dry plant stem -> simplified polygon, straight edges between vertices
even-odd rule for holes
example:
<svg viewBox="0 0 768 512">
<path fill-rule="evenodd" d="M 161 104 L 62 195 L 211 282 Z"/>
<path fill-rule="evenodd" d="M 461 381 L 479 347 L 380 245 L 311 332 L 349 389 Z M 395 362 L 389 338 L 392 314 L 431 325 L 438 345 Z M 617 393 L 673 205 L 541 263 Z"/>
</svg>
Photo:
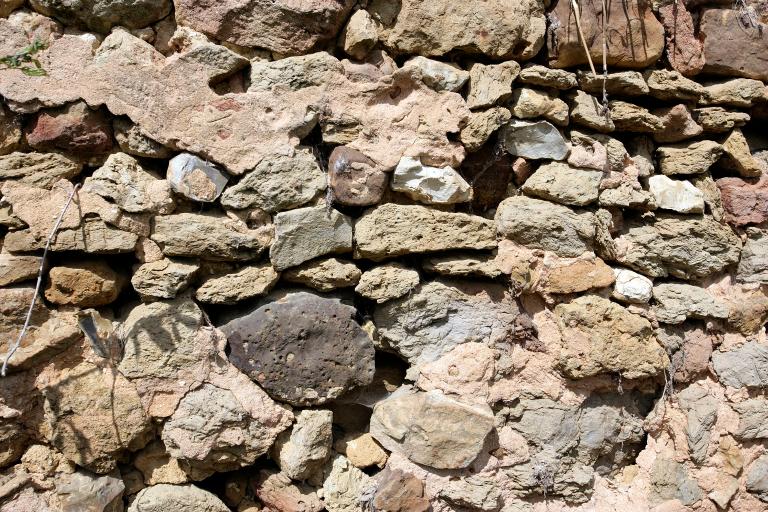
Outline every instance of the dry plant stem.
<svg viewBox="0 0 768 512">
<path fill-rule="evenodd" d="M 580 20 L 580 9 L 577 0 L 571 0 L 571 4 L 573 8 L 575 15 L 575 19 L 579 36 L 583 46 L 586 55 L 588 60 L 589 65 L 594 77 L 597 77 L 596 71 L 583 33 Z"/>
<path fill-rule="evenodd" d="M 57 219 L 47 240 L 41 260 L 35 290 L 26 317 L 23 327 L 18 337 L 6 356 L 4 360 L 0 374 L 4 378 L 6 375 L 9 361 L 18 349 L 24 337 L 29 326 L 36 302 L 38 296 L 40 292 L 47 255 L 51 245 L 56 236 L 63 218 L 75 195 L 81 184 L 77 184 L 73 188 L 64 206 Z"/>
<path fill-rule="evenodd" d="M 604 106 L 607 106 L 607 92 L 606 88 L 607 76 L 607 47 L 606 28 L 607 6 L 607 0 L 602 0 L 602 53 L 603 75 L 602 93 Z"/>
</svg>

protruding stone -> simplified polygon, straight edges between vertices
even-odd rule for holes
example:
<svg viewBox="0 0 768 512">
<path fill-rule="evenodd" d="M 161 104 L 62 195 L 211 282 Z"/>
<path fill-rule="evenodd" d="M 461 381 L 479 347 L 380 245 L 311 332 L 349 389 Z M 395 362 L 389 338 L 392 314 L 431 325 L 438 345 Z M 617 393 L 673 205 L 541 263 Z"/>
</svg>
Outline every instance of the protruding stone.
<svg viewBox="0 0 768 512">
<path fill-rule="evenodd" d="M 609 102 L 610 117 L 617 131 L 622 131 L 645 133 L 657 132 L 663 128 L 662 120 L 645 108 L 639 106 L 628 102 L 614 100 Z"/>
<path fill-rule="evenodd" d="M 494 132 L 504 125 L 508 123 L 511 118 L 511 114 L 508 109 L 501 107 L 495 107 L 484 111 L 474 112 L 470 115 L 469 120 L 465 127 L 460 132 L 459 139 L 467 151 L 471 152 L 479 150 L 488 140 Z"/>
<path fill-rule="evenodd" d="M 645 72 L 644 76 L 649 89 L 649 93 L 652 97 L 663 100 L 678 101 L 697 101 L 704 93 L 704 88 L 698 83 L 683 76 L 678 71 L 659 69 Z"/>
<path fill-rule="evenodd" d="M 661 128 L 653 132 L 653 137 L 656 142 L 666 143 L 677 142 L 700 135 L 704 129 L 695 122 L 689 109 L 683 104 L 675 105 L 677 106 L 653 110 L 653 114 L 659 118 L 661 124 Z"/>
<path fill-rule="evenodd" d="M 61 151 L 86 157 L 108 153 L 112 147 L 112 131 L 111 124 L 102 111 L 92 109 L 84 102 L 80 101 L 52 111 L 41 111 L 26 128 L 26 138 L 29 145 L 38 150 Z"/>
<path fill-rule="evenodd" d="M 108 265 L 103 261 L 96 260 L 69 263 L 51 268 L 48 274 L 48 281 L 45 290 L 46 299 L 56 304 L 65 305 L 73 305 L 85 308 L 102 306 L 113 302 L 119 295 L 125 280 Z"/>
<path fill-rule="evenodd" d="M 570 116 L 573 123 L 588 127 L 600 132 L 607 133 L 614 131 L 616 128 L 608 109 L 608 105 L 602 105 L 596 97 L 579 90 L 572 95 Z"/>
<path fill-rule="evenodd" d="M 379 304 L 402 296 L 410 292 L 419 284 L 420 278 L 418 272 L 396 263 L 391 263 L 375 267 L 363 273 L 358 284 L 355 288 L 355 292 L 367 298 L 375 301 Z"/>
<path fill-rule="evenodd" d="M 519 196 L 506 199 L 498 206 L 495 221 L 500 234 L 527 247 L 549 250 L 565 257 L 575 257 L 591 250 L 595 234 L 595 226 L 594 215 L 589 212 L 577 213 L 567 207 L 536 199 Z M 550 226 L 559 226 L 559 230 L 552 230 Z"/>
<path fill-rule="evenodd" d="M 736 75 L 759 80 L 768 80 L 768 34 L 758 26 L 744 26 L 741 13 L 737 10 L 728 8 L 703 9 L 698 28 L 704 39 L 704 56 L 706 63 L 703 72 L 729 76 Z"/>
<path fill-rule="evenodd" d="M 324 479 L 322 488 L 324 508 L 329 512 L 357 512 L 363 503 L 373 495 L 375 488 L 375 483 L 373 479 L 359 469 L 353 466 L 347 458 L 342 455 L 337 455 L 327 463 L 324 469 Z"/>
<path fill-rule="evenodd" d="M 272 456 L 284 474 L 296 481 L 305 481 L 319 471 L 331 454 L 332 436 L 332 423 L 333 415 L 330 410 L 303 410 L 297 413 L 292 429 L 281 434 L 272 449 Z"/>
<path fill-rule="evenodd" d="M 561 133 L 551 123 L 544 121 L 527 121 L 514 119 L 502 129 L 500 136 L 504 149 L 510 154 L 530 159 L 541 159 L 562 160 L 568 155 L 568 147 Z"/>
<path fill-rule="evenodd" d="M 720 382 L 729 387 L 738 388 L 742 387 L 761 388 L 768 386 L 768 345 L 752 341 L 726 351 L 715 351 L 712 355 L 712 364 Z"/>
<path fill-rule="evenodd" d="M 723 133 L 730 132 L 733 128 L 742 126 L 751 119 L 749 114 L 742 112 L 734 112 L 728 111 L 720 107 L 703 107 L 692 110 L 694 117 L 697 123 L 701 125 L 704 131 L 708 133 Z"/>
<path fill-rule="evenodd" d="M 523 83 L 536 86 L 547 87 L 562 90 L 576 88 L 579 84 L 574 73 L 564 70 L 551 68 L 541 65 L 529 63 L 520 71 L 518 80 Z"/>
<path fill-rule="evenodd" d="M 744 177 L 757 177 L 761 175 L 765 169 L 768 174 L 768 165 L 753 156 L 748 143 L 745 137 L 739 128 L 734 128 L 722 144 L 723 154 L 721 165 L 725 168 L 734 170 Z"/>
<path fill-rule="evenodd" d="M 666 33 L 666 55 L 671 67 L 685 76 L 693 76 L 701 72 L 705 64 L 702 39 L 695 33 L 696 28 L 691 14 L 685 4 L 669 3 L 658 7 L 658 13 Z"/>
<path fill-rule="evenodd" d="M 737 280 L 740 282 L 765 284 L 768 280 L 768 233 L 762 230 L 752 228 L 747 230 L 747 239 L 744 245 L 737 270 Z"/>
<path fill-rule="evenodd" d="M 311 261 L 285 271 L 281 276 L 285 281 L 301 284 L 322 292 L 327 292 L 341 288 L 353 287 L 359 282 L 362 274 L 360 270 L 353 262 L 336 258 L 329 258 Z"/>
<path fill-rule="evenodd" d="M 633 314 L 617 304 L 601 297 L 586 294 L 568 303 L 556 306 L 555 313 L 563 338 L 568 341 L 560 351 L 560 367 L 568 378 L 583 378 L 603 373 L 618 373 L 629 379 L 649 377 L 660 374 L 670 363 L 663 348 L 656 342 L 650 322 L 641 316 Z M 617 331 L 624 334 L 616 337 Z"/>
<path fill-rule="evenodd" d="M 688 318 L 716 318 L 723 319 L 727 318 L 729 313 L 727 305 L 717 300 L 700 287 L 679 283 L 664 283 L 654 286 L 653 293 L 655 304 L 653 310 L 659 322 L 674 324 L 682 323 Z"/>
<path fill-rule="evenodd" d="M 626 96 L 640 96 L 648 94 L 649 90 L 647 85 L 641 73 L 636 71 L 624 71 L 609 73 L 606 78 L 601 74 L 595 75 L 589 71 L 577 71 L 578 85 L 582 90 L 591 94 L 601 94 L 603 89 L 603 84 L 605 81 L 605 90 L 609 95 Z"/>
<path fill-rule="evenodd" d="M 453 64 L 438 61 L 419 56 L 415 56 L 404 63 L 403 68 L 413 67 L 420 70 L 424 83 L 431 88 L 437 91 L 447 91 L 456 92 L 460 90 L 469 79 L 470 73 Z"/>
<path fill-rule="evenodd" d="M 664 28 L 655 17 L 648 3 L 636 0 L 623 4 L 614 0 L 607 2 L 608 16 L 604 27 L 601 21 L 604 17 L 600 3 L 588 3 L 580 4 L 580 14 L 581 30 L 577 29 L 576 21 L 570 1 L 559 0 L 549 16 L 558 23 L 548 43 L 549 64 L 554 67 L 563 68 L 589 63 L 579 33 L 583 31 L 583 36 L 587 43 L 592 61 L 596 64 L 602 61 L 603 55 L 602 31 L 609 33 L 620 33 L 624 36 L 619 39 L 608 38 L 606 59 L 609 67 L 632 68 L 644 68 L 654 63 L 662 54 L 664 47 Z"/>
<path fill-rule="evenodd" d="M 704 197 L 702 192 L 688 181 L 684 180 L 673 180 L 666 176 L 662 175 L 656 175 L 649 178 L 649 189 L 653 194 L 658 208 L 672 210 L 681 213 L 702 213 L 704 210 Z"/>
<path fill-rule="evenodd" d="M 375 162 L 358 151 L 345 146 L 338 146 L 331 152 L 328 165 L 329 183 L 334 203 L 350 206 L 370 206 L 380 202 L 389 182 L 389 174 L 385 173 Z"/>
<path fill-rule="evenodd" d="M 409 205 L 399 205 L 388 203 L 366 212 L 355 224 L 355 257 L 371 259 L 377 261 L 406 254 L 422 253 L 456 249 L 491 249 L 497 245 L 492 221 L 483 218 L 462 213 L 447 213 L 421 206 Z"/>
<path fill-rule="evenodd" d="M 512 84 L 520 72 L 520 65 L 513 61 L 509 61 L 504 63 L 495 65 L 487 65 L 479 63 L 472 64 L 469 68 L 469 90 L 467 98 L 467 104 L 471 109 L 475 109 L 492 106 L 511 97 L 512 93 Z"/>
<path fill-rule="evenodd" d="M 170 158 L 173 153 L 171 149 L 159 143 L 145 135 L 138 126 L 127 119 L 123 118 L 116 118 L 113 123 L 114 136 L 121 150 L 126 153 L 133 156 L 145 158 L 162 159 Z"/>
<path fill-rule="evenodd" d="M 631 270 L 619 268 L 614 268 L 615 282 L 612 296 L 623 302 L 643 304 L 649 302 L 653 294 L 653 282 L 646 277 Z"/>
<path fill-rule="evenodd" d="M 267 294 L 278 280 L 280 276 L 270 263 L 246 266 L 234 272 L 210 277 L 205 280 L 195 292 L 195 298 L 203 303 L 214 304 L 231 304 Z"/>
<path fill-rule="evenodd" d="M 487 405 L 469 405 L 447 397 L 440 391 L 416 392 L 408 389 L 404 389 L 376 405 L 371 420 L 371 434 L 385 448 L 402 454 L 414 462 L 438 469 L 457 469 L 469 466 L 480 453 L 486 438 L 493 426 L 493 413 Z"/>
<path fill-rule="evenodd" d="M 704 94 L 701 99 L 700 103 L 706 105 L 725 105 L 737 107 L 749 108 L 757 101 L 765 97 L 765 86 L 762 81 L 744 78 L 737 78 L 721 82 L 707 83 L 704 88 Z"/>
<path fill-rule="evenodd" d="M 424 483 L 413 475 L 399 470 L 387 469 L 377 475 L 378 487 L 372 504 L 376 509 L 397 512 L 428 512 L 431 508 L 430 502 L 424 495 Z"/>
<path fill-rule="evenodd" d="M 525 119 L 531 119 L 542 117 L 560 126 L 567 126 L 569 119 L 568 105 L 565 102 L 558 98 L 556 94 L 535 89 L 527 88 L 520 88 L 514 90 L 510 106 L 512 113 L 516 118 Z"/>
<path fill-rule="evenodd" d="M 171 0 L 140 0 L 136 2 L 123 2 L 119 1 L 97 2 L 90 0 L 76 0 L 71 2 L 63 3 L 50 0 L 34 0 L 30 3 L 34 9 L 40 13 L 57 19 L 68 25 L 74 25 L 106 34 L 113 26 L 118 25 L 133 29 L 138 29 L 146 27 L 168 15 L 171 10 L 172 4 Z"/>
<path fill-rule="evenodd" d="M 543 165 L 526 181 L 522 188 L 523 192 L 527 194 L 567 205 L 584 206 L 597 201 L 600 182 L 604 173 L 599 171 L 575 168 L 565 163 L 557 162 L 552 162 Z"/>
<path fill-rule="evenodd" d="M 200 257 L 205 259 L 233 261 L 249 260 L 257 257 L 270 242 L 269 234 L 254 230 L 249 230 L 245 224 L 219 215 L 181 213 L 172 215 L 154 217 L 154 228 L 151 238 L 160 246 L 164 254 L 169 256 Z"/>
<path fill-rule="evenodd" d="M 338 299 L 326 299 L 303 291 L 285 295 L 225 324 L 221 328 L 227 336 L 231 349 L 230 360 L 276 399 L 296 405 L 318 405 L 337 398 L 349 389 L 369 383 L 374 375 L 374 349 L 372 341 L 354 320 L 356 312 L 354 308 L 341 304 Z"/>
<path fill-rule="evenodd" d="M 334 209 L 322 205 L 314 207 L 302 208 L 279 213 L 274 217 L 275 231 L 275 240 L 270 249 L 270 258 L 275 269 L 279 271 L 295 266 L 320 256 L 348 252 L 352 250 L 352 222 L 349 217 L 340 213 Z"/>
<path fill-rule="evenodd" d="M 0 157 L 0 181 L 11 180 L 37 187 L 49 189 L 61 179 L 70 179 L 78 175 L 82 168 L 82 164 L 76 159 L 55 153 L 41 153 L 37 152 L 27 153 L 14 152 Z"/>
<path fill-rule="evenodd" d="M 41 257 L 37 256 L 18 256 L 4 253 L 0 253 L 0 286 L 5 286 L 36 278 L 41 265 Z"/>
<path fill-rule="evenodd" d="M 346 53 L 356 59 L 361 60 L 372 50 L 378 40 L 378 35 L 375 23 L 366 9 L 358 9 L 350 18 L 343 30 L 340 36 L 340 43 Z"/>
<path fill-rule="evenodd" d="M 471 198 L 471 187 L 453 168 L 449 167 L 438 168 L 425 165 L 417 158 L 403 157 L 400 161 L 394 172 L 391 184 L 391 188 L 396 191 L 402 192 L 414 199 L 429 204 L 450 204 L 466 202 Z"/>
<path fill-rule="evenodd" d="M 172 511 L 177 512 L 229 512 L 230 510 L 220 499 L 213 494 L 190 484 L 182 485 L 158 484 L 144 489 L 139 492 L 129 507 L 127 512 L 168 512 Z"/>
<path fill-rule="evenodd" d="M 226 175 L 214 166 L 194 155 L 187 153 L 182 153 L 170 160 L 168 167 L 166 178 L 174 191 L 192 200 L 203 202 L 214 202 L 223 191 L 228 179 Z"/>
<path fill-rule="evenodd" d="M 304 205 L 319 195 L 326 187 L 326 177 L 320 168 L 314 155 L 308 148 L 299 148 L 292 156 L 276 155 L 263 159 L 253 170 L 248 172 L 239 182 L 226 189 L 221 198 L 222 205 L 229 208 L 242 209 L 256 207 L 271 213 L 294 208 Z"/>
<path fill-rule="evenodd" d="M 427 258 L 422 261 L 424 270 L 446 276 L 455 277 L 468 277 L 473 276 L 493 279 L 500 276 L 502 272 L 495 260 L 493 256 L 470 254 L 472 253 L 461 253 L 442 256 L 436 256 Z"/>
<path fill-rule="evenodd" d="M 294 483 L 287 475 L 268 470 L 260 470 L 258 480 L 254 486 L 256 494 L 262 503 L 272 510 L 288 512 L 321 512 L 325 509 L 323 501 L 317 495 L 315 489 L 306 484 Z"/>
<path fill-rule="evenodd" d="M 260 0 L 248 0 L 244 2 L 221 2 L 210 0 L 199 2 L 195 0 L 176 0 L 174 4 L 177 23 L 188 26 L 214 38 L 241 46 L 258 47 L 285 54 L 292 55 L 307 53 L 316 47 L 335 38 L 354 3 L 350 0 L 335 1 L 331 2 L 317 0 L 304 4 L 296 4 L 283 0 L 279 2 Z"/>
<path fill-rule="evenodd" d="M 186 288 L 201 266 L 194 261 L 171 258 L 163 258 L 163 259 L 142 264 L 134 272 L 131 278 L 131 283 L 134 289 L 144 298 L 173 299 Z"/>
<path fill-rule="evenodd" d="M 660 169 L 663 174 L 667 175 L 684 174 L 682 175 L 700 174 L 705 172 L 719 159 L 723 152 L 723 146 L 712 141 L 705 140 L 689 143 L 685 143 L 674 145 L 659 147 L 657 151 Z"/>
<path fill-rule="evenodd" d="M 334 449 L 347 457 L 351 464 L 358 468 L 366 468 L 376 466 L 382 469 L 386 463 L 388 456 L 387 452 L 378 444 L 370 433 L 364 433 L 359 435 L 348 435 L 334 442 Z"/>
</svg>

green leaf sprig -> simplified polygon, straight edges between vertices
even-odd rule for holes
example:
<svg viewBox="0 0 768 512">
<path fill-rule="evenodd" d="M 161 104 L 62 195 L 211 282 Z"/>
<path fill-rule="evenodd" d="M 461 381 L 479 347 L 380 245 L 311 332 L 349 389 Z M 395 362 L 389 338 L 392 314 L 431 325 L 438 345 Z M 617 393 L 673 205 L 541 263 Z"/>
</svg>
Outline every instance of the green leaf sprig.
<svg viewBox="0 0 768 512">
<path fill-rule="evenodd" d="M 37 37 L 30 45 L 12 54 L 0 58 L 0 65 L 4 65 L 6 69 L 18 69 L 28 76 L 47 76 L 46 70 L 42 68 L 41 64 L 38 59 L 33 57 L 36 53 L 47 48 L 47 44 Z"/>
</svg>

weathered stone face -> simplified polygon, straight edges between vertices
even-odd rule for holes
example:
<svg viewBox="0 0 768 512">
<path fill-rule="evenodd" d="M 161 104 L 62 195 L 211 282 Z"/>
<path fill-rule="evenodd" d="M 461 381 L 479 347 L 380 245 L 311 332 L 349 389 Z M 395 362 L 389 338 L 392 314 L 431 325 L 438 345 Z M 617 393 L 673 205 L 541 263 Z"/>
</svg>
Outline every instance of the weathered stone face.
<svg viewBox="0 0 768 512">
<path fill-rule="evenodd" d="M 349 389 L 369 383 L 373 377 L 374 364 L 373 359 L 374 351 L 372 341 L 354 320 L 355 310 L 334 299 L 327 299 L 305 292 L 298 292 L 285 295 L 225 324 L 222 329 L 228 338 L 231 349 L 230 360 L 276 399 L 296 405 L 318 405 L 338 397 Z"/>
<path fill-rule="evenodd" d="M 704 46 L 705 72 L 726 75 L 735 75 L 762 80 L 768 80 L 768 34 L 758 27 L 743 26 L 738 11 L 730 9 L 704 9 L 702 15 L 699 31 L 704 35 Z"/>
<path fill-rule="evenodd" d="M 58 19 L 67 24 L 72 24 L 95 31 L 106 33 L 115 25 L 124 26 L 131 29 L 139 29 L 147 26 L 163 18 L 170 12 L 172 4 L 170 0 L 142 0 L 131 2 L 120 0 L 77 0 L 70 2 L 58 2 L 51 0 L 34 0 L 30 3 L 35 10 L 41 13 Z"/>
</svg>

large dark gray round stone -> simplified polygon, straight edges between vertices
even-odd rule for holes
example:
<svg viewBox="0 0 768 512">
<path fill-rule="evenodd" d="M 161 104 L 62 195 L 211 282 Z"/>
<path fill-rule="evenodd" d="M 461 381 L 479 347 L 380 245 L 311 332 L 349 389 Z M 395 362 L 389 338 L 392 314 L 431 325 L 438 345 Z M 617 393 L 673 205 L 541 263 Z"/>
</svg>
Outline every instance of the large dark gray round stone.
<svg viewBox="0 0 768 512">
<path fill-rule="evenodd" d="M 371 339 L 354 320 L 355 308 L 343 304 L 337 299 L 324 298 L 307 292 L 293 292 L 283 296 L 225 324 L 221 328 L 227 337 L 231 348 L 230 360 L 275 399 L 301 406 L 322 404 L 339 396 L 349 389 L 371 383 L 375 368 L 374 349 Z"/>
</svg>

